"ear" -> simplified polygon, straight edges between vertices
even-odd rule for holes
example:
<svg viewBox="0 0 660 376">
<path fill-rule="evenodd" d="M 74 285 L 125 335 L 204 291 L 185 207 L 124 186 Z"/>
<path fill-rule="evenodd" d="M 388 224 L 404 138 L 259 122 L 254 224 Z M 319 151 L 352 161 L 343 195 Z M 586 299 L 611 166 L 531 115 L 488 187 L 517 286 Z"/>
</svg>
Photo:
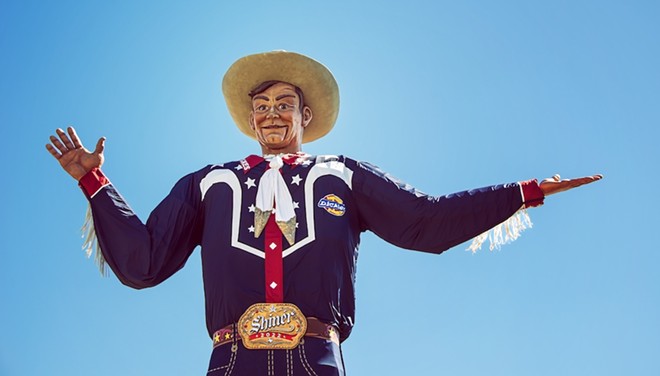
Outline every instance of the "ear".
<svg viewBox="0 0 660 376">
<path fill-rule="evenodd" d="M 254 132 L 256 128 L 256 126 L 254 120 L 254 115 L 253 111 L 250 111 L 248 122 L 249 122 L 250 127 Z"/>
<path fill-rule="evenodd" d="M 313 117 L 312 109 L 308 106 L 304 106 L 303 110 L 302 111 L 302 124 L 303 128 L 306 128 L 307 126 L 311 121 Z"/>
</svg>

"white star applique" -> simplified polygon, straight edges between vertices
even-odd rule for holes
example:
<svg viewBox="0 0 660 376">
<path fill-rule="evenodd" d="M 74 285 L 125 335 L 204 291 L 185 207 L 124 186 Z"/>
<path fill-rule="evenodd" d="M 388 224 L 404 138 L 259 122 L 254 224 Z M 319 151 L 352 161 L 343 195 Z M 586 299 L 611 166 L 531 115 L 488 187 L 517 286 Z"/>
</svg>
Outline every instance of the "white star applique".
<svg viewBox="0 0 660 376">
<path fill-rule="evenodd" d="M 250 233 L 254 233 L 255 229 L 254 226 L 250 226 L 248 229 L 248 230 Z"/>
<path fill-rule="evenodd" d="M 302 180 L 299 175 L 299 174 L 296 175 L 292 177 L 292 182 L 291 184 L 299 185 Z"/>
<path fill-rule="evenodd" d="M 248 208 L 249 212 L 255 212 L 255 205 L 253 204 L 254 205 L 250 205 Z"/>
<path fill-rule="evenodd" d="M 235 167 L 233 168 L 238 171 L 238 170 L 242 170 L 244 168 L 239 164 Z"/>
<path fill-rule="evenodd" d="M 299 227 L 299 223 L 297 221 L 295 224 L 295 228 L 298 228 Z"/>
<path fill-rule="evenodd" d="M 294 201 L 292 202 L 293 206 L 294 209 L 298 209 L 299 207 L 299 203 Z"/>
<path fill-rule="evenodd" d="M 307 166 L 308 166 L 313 162 L 310 160 L 304 160 L 306 161 L 302 162 L 302 165 L 306 167 Z"/>
<path fill-rule="evenodd" d="M 256 180 L 248 177 L 246 182 L 243 183 L 246 184 L 248 190 L 249 189 L 252 187 L 256 187 L 255 181 Z"/>
</svg>

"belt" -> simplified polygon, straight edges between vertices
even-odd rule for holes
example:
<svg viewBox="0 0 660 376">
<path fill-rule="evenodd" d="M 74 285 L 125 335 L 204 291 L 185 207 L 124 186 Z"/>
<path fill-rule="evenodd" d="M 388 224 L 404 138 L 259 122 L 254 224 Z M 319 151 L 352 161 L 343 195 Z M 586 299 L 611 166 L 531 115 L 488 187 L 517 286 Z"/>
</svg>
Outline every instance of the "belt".
<svg viewBox="0 0 660 376">
<path fill-rule="evenodd" d="M 307 328 L 305 336 L 330 340 L 339 346 L 339 340 L 338 331 L 333 324 L 327 324 L 314 317 L 307 317 Z M 232 342 L 237 332 L 235 329 L 235 322 L 215 332 L 212 337 L 213 343 L 213 348 Z"/>
</svg>

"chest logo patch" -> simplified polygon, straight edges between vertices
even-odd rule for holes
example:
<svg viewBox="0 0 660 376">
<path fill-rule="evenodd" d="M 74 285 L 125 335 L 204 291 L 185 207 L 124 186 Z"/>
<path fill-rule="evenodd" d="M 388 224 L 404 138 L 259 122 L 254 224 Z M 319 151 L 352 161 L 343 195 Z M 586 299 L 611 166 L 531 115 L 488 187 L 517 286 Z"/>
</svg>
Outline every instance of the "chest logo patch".
<svg viewBox="0 0 660 376">
<path fill-rule="evenodd" d="M 343 216 L 346 210 L 346 208 L 341 198 L 334 194 L 328 194 L 321 199 L 316 206 L 325 210 L 329 213 L 335 216 Z"/>
</svg>

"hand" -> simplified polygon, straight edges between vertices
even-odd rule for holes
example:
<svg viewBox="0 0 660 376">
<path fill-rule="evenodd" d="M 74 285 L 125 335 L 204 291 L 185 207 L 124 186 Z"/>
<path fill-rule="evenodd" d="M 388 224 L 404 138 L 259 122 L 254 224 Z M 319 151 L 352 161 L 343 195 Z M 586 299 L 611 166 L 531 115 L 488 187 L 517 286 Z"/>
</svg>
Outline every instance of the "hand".
<svg viewBox="0 0 660 376">
<path fill-rule="evenodd" d="M 92 152 L 83 147 L 73 127 L 67 127 L 68 136 L 63 130 L 58 128 L 56 132 L 60 139 L 52 135 L 50 137 L 51 144 L 46 144 L 46 148 L 54 158 L 58 160 L 63 169 L 77 181 L 81 179 L 85 174 L 94 168 L 100 168 L 104 161 L 104 154 L 103 156 L 105 137 L 101 137 L 97 142 L 95 150 Z"/>
<path fill-rule="evenodd" d="M 559 175 L 555 175 L 551 178 L 545 179 L 539 185 L 545 196 L 561 192 L 568 190 L 587 184 L 589 184 L 602 179 L 603 177 L 601 174 L 596 175 L 572 179 L 561 179 Z"/>
</svg>

